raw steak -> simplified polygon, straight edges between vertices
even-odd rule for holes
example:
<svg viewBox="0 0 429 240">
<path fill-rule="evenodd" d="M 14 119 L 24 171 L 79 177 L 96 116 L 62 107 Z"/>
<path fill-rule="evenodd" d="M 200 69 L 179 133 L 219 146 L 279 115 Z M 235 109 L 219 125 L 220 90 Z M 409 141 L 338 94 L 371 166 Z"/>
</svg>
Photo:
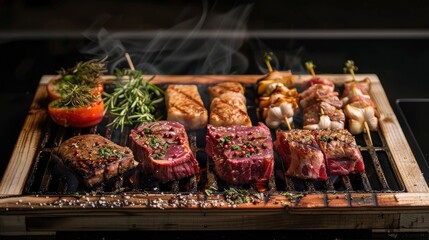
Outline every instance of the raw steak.
<svg viewBox="0 0 429 240">
<path fill-rule="evenodd" d="M 270 131 L 262 122 L 257 126 L 247 126 L 237 125 L 225 127 L 221 126 L 219 127 L 208 125 L 206 140 L 206 152 L 213 160 L 215 164 L 215 173 L 225 182 L 232 185 L 255 183 L 266 181 L 272 176 L 274 164 L 274 159 L 272 141 Z"/>
<path fill-rule="evenodd" d="M 183 178 L 197 174 L 199 171 L 198 163 L 193 154 L 190 148 L 186 131 L 183 125 L 177 122 L 165 121 L 158 121 L 158 122 L 142 124 L 136 129 L 131 130 L 130 137 L 130 147 L 133 151 L 136 159 L 145 173 L 148 174 L 164 183 L 175 180 L 179 180 Z"/>
</svg>

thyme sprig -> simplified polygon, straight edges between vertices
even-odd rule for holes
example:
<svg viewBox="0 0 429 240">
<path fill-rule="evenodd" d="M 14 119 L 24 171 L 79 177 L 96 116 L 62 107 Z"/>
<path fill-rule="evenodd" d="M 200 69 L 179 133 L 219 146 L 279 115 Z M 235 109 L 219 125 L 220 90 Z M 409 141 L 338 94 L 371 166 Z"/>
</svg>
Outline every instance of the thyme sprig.
<svg viewBox="0 0 429 240">
<path fill-rule="evenodd" d="M 62 98 L 58 99 L 55 103 L 56 107 L 67 108 L 80 107 L 89 105 L 94 102 L 98 100 L 100 96 L 99 96 L 92 94 L 91 89 L 89 86 L 85 85 L 76 85 L 67 83 L 69 84 L 63 84 L 63 89 L 65 93 Z"/>
<path fill-rule="evenodd" d="M 239 189 L 232 187 L 229 188 L 224 190 L 225 201 L 231 204 L 252 203 L 256 203 L 263 199 L 262 198 L 260 193 L 249 192 L 248 190 L 243 189 Z"/>
<path fill-rule="evenodd" d="M 153 77 L 148 80 L 143 79 L 143 75 L 142 71 L 126 69 L 124 70 L 116 70 L 115 76 L 117 76 L 116 87 L 111 94 L 104 92 L 103 95 L 103 99 L 105 102 L 105 113 L 109 112 L 114 118 L 112 122 L 107 125 L 116 128 L 120 128 L 122 132 L 125 125 L 132 125 L 138 123 L 152 122 L 157 120 L 155 116 L 157 109 L 157 104 L 164 102 L 164 92 L 162 89 L 151 82 Z"/>
<path fill-rule="evenodd" d="M 95 80 L 99 78 L 107 71 L 106 66 L 106 58 L 101 59 L 92 59 L 88 61 L 82 62 L 78 62 L 74 67 L 67 69 L 62 68 L 57 72 L 61 75 L 62 79 L 73 84 L 80 84 L 91 85 Z"/>
</svg>

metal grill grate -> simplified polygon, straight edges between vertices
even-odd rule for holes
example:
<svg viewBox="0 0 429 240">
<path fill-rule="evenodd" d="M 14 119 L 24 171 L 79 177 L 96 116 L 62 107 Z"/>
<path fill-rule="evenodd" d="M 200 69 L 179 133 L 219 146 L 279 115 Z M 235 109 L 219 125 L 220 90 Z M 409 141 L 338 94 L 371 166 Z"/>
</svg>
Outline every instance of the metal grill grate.
<svg viewBox="0 0 429 240">
<path fill-rule="evenodd" d="M 128 145 L 128 134 L 131 128 L 125 128 L 123 133 L 106 126 L 112 119 L 105 117 L 99 125 L 89 128 L 77 129 L 60 127 L 48 120 L 44 129 L 44 136 L 40 144 L 40 150 L 34 160 L 33 165 L 27 180 L 24 192 L 30 194 L 70 194 L 78 192 L 114 192 L 119 190 L 133 192 L 161 193 L 202 192 L 210 185 L 221 191 L 230 187 L 215 175 L 213 163 L 207 156 L 204 150 L 205 144 L 205 130 L 189 131 L 188 135 L 191 148 L 195 155 L 201 169 L 199 175 L 163 184 L 142 174 L 138 169 L 131 170 L 119 177 L 107 181 L 102 185 L 93 189 L 89 189 L 79 182 L 72 173 L 50 159 L 51 150 L 61 144 L 64 140 L 76 135 L 91 133 L 99 134 L 121 145 Z M 379 132 L 371 132 L 371 137 L 374 145 L 370 147 L 368 136 L 362 134 L 356 136 L 356 141 L 359 146 L 363 156 L 366 170 L 361 174 L 350 174 L 346 176 L 329 176 L 327 181 L 302 180 L 286 176 L 286 172 L 279 157 L 275 154 L 275 162 L 274 173 L 264 188 L 269 191 L 284 191 L 314 193 L 321 192 L 381 192 L 404 191 L 404 186 L 398 177 L 398 173 L 394 166 L 392 157 L 383 135 Z M 256 111 L 255 94 L 253 87 L 249 85 L 245 88 L 249 114 L 254 124 L 258 122 Z M 210 103 L 207 94 L 201 94 L 207 109 Z M 201 85 L 199 89 L 200 93 L 207 91 L 207 85 Z M 256 188 L 250 186 L 234 186 L 238 188 Z M 301 116 L 297 116 L 298 124 Z"/>
</svg>

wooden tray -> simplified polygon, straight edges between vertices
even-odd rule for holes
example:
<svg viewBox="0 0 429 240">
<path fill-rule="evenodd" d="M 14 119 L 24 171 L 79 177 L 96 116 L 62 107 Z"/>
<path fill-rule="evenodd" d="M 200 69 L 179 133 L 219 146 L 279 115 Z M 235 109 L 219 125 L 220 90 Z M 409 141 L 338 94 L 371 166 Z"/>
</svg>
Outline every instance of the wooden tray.
<svg viewBox="0 0 429 240">
<path fill-rule="evenodd" d="M 222 204 L 223 196 L 208 196 L 203 193 L 193 194 L 149 194 L 142 192 L 127 194 L 101 194 L 97 193 L 78 196 L 69 194 L 47 195 L 25 194 L 24 188 L 36 155 L 41 151 L 40 147 L 44 138 L 44 125 L 49 117 L 46 107 L 47 92 L 46 85 L 51 76 L 43 76 L 36 92 L 34 99 L 3 178 L 0 184 L 0 234 L 27 234 L 54 233 L 58 231 L 107 230 L 227 230 L 304 229 L 363 229 L 405 231 L 427 231 L 429 224 L 426 218 L 429 214 L 429 187 L 425 181 L 377 76 L 373 74 L 358 74 L 358 80 L 368 76 L 372 81 L 371 95 L 381 114 L 380 127 L 393 159 L 392 166 L 404 187 L 404 191 L 336 192 L 318 192 L 306 194 L 301 198 L 293 199 L 284 192 L 273 192 L 267 200 L 250 204 Z M 159 75 L 153 81 L 158 84 L 171 83 L 186 83 L 209 84 L 227 80 L 237 81 L 248 84 L 254 84 L 262 75 L 235 75 L 175 76 Z M 320 75 L 332 80 L 338 85 L 349 79 L 348 75 Z M 302 82 L 311 76 L 305 75 L 294 75 L 295 84 Z M 176 201 L 177 205 L 163 204 Z"/>
</svg>

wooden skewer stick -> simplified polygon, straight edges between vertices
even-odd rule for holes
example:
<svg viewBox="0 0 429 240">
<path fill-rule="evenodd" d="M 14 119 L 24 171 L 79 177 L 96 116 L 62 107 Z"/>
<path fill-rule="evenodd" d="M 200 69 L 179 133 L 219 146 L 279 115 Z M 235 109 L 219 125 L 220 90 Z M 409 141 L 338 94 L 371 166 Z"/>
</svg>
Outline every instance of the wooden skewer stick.
<svg viewBox="0 0 429 240">
<path fill-rule="evenodd" d="M 345 73 L 350 72 L 351 76 L 352 74 L 353 81 L 356 81 L 355 73 L 358 69 L 355 65 L 353 60 L 347 60 L 345 64 L 344 71 Z"/>
<path fill-rule="evenodd" d="M 134 71 L 135 71 L 135 68 L 129 54 L 126 52 L 125 54 L 125 58 L 126 58 L 131 70 Z"/>
<path fill-rule="evenodd" d="M 292 129 L 289 121 L 287 116 L 285 117 L 284 118 L 286 123 L 289 130 L 291 130 Z"/>
<path fill-rule="evenodd" d="M 307 69 L 314 78 L 316 75 L 314 70 L 316 67 L 313 63 L 312 61 L 307 61 L 305 64 Z"/>
<path fill-rule="evenodd" d="M 344 70 L 347 74 L 348 71 L 352 75 L 353 81 L 354 83 L 356 80 L 355 73 L 358 69 L 355 65 L 353 60 L 347 60 L 345 64 Z M 368 124 L 365 120 L 364 123 L 364 125 L 365 131 L 367 135 L 370 142 L 370 146 L 373 146 L 373 143 Z M 355 95 L 358 95 L 356 86 L 352 86 L 352 90 Z"/>
<path fill-rule="evenodd" d="M 373 145 L 372 137 L 371 136 L 369 127 L 367 122 L 365 120 L 364 123 L 364 127 L 370 142 L 370 146 L 374 146 Z"/>
<path fill-rule="evenodd" d="M 274 53 L 270 52 L 266 52 L 265 54 L 264 52 L 264 60 L 268 69 L 268 70 L 270 74 L 273 70 L 270 62 L 272 59 L 272 54 Z"/>
</svg>

